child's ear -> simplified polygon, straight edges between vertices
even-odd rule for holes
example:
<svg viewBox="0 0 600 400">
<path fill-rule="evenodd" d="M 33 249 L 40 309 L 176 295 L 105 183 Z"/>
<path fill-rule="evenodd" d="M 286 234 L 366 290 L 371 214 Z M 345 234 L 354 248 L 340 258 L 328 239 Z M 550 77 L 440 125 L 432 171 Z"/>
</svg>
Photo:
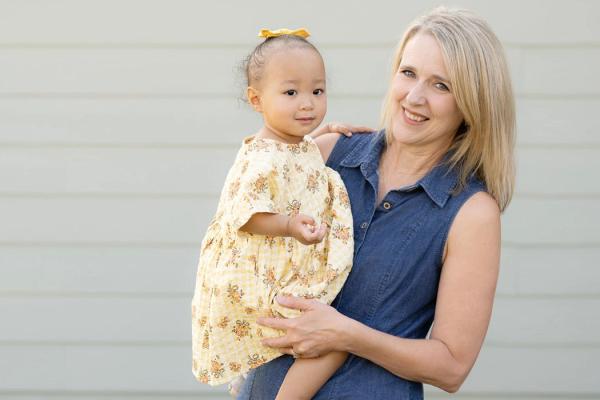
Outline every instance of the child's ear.
<svg viewBox="0 0 600 400">
<path fill-rule="evenodd" d="M 255 88 L 251 86 L 247 87 L 247 94 L 246 92 L 248 102 L 258 113 L 262 112 L 262 108 L 260 98 L 260 94 L 258 90 Z"/>
</svg>

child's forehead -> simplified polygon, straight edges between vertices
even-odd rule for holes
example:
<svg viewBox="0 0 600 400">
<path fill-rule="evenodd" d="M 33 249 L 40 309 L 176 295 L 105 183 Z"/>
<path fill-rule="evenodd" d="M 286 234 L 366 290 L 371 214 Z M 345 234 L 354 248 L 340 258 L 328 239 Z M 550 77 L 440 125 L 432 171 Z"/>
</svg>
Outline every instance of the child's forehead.
<svg viewBox="0 0 600 400">
<path fill-rule="evenodd" d="M 269 55 L 266 61 L 267 68 L 271 64 L 275 65 L 280 68 L 283 67 L 290 67 L 302 65 L 303 66 L 311 66 L 324 69 L 324 63 L 322 57 L 315 49 L 297 47 L 295 48 L 284 48 L 278 51 L 275 51 Z"/>
<path fill-rule="evenodd" d="M 315 51 L 303 49 L 297 49 L 301 51 L 287 51 L 272 55 L 266 64 L 264 71 L 267 79 L 274 79 L 280 82 L 292 83 L 307 82 L 316 82 L 325 81 L 325 70 L 323 62 L 319 54 Z"/>
</svg>

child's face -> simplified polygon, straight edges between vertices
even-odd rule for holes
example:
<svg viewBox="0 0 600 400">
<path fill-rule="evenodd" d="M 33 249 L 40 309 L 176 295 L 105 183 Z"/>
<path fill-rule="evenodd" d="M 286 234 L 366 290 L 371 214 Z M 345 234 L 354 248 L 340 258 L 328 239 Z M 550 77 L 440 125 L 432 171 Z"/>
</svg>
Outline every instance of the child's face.
<svg viewBox="0 0 600 400">
<path fill-rule="evenodd" d="M 325 116 L 327 105 L 325 87 L 325 71 L 322 59 L 318 53 L 308 48 L 296 48 L 287 50 L 280 50 L 271 55 L 264 68 L 261 80 L 256 91 L 256 98 L 250 99 L 256 110 L 262 113 L 266 130 L 287 142 L 297 143 L 307 134 L 319 126 Z"/>
</svg>

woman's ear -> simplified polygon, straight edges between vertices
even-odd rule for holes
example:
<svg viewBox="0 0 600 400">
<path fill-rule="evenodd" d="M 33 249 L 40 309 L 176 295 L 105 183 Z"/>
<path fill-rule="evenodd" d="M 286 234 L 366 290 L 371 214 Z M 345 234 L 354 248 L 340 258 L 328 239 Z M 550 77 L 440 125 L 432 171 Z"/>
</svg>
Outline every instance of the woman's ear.
<svg viewBox="0 0 600 400">
<path fill-rule="evenodd" d="M 249 86 L 248 85 L 246 94 L 248 103 L 254 108 L 254 110 L 260 113 L 262 112 L 262 108 L 261 104 L 260 93 L 256 88 Z"/>
</svg>

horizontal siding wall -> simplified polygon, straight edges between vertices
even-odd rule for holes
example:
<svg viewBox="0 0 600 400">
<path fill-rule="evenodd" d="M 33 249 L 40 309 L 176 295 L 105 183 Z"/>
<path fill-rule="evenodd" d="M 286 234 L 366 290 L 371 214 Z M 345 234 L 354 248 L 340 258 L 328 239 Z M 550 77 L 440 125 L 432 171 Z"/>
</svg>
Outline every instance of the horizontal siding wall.
<svg viewBox="0 0 600 400">
<path fill-rule="evenodd" d="M 368 11 L 358 0 L 292 3 L 270 0 L 257 3 L 225 2 L 114 0 L 82 2 L 70 0 L 48 2 L 0 0 L 0 273 L 0 399 L 80 399 L 91 400 L 227 398 L 223 387 L 212 389 L 196 383 L 191 374 L 189 306 L 193 289 L 199 242 L 216 206 L 221 185 L 241 140 L 260 126 L 260 121 L 239 98 L 242 89 L 236 66 L 256 42 L 254 35 L 261 27 L 308 26 L 325 59 L 328 73 L 329 107 L 327 119 L 377 126 L 379 107 L 387 86 L 391 53 L 407 22 L 438 2 L 370 2 Z M 594 118 L 600 108 L 600 85 L 595 77 L 600 68 L 600 4 L 593 0 L 564 3 L 528 0 L 497 3 L 472 0 L 458 3 L 486 17 L 505 45 L 517 94 L 519 171 L 515 198 L 504 216 L 502 267 L 492 322 L 481 356 L 461 392 L 452 396 L 427 386 L 428 397 L 480 400 L 591 399 L 600 397 L 597 369 L 600 352 L 600 271 L 597 261 L 600 257 L 600 121 Z M 334 15 L 343 15 L 343 22 L 330 23 Z"/>
</svg>

